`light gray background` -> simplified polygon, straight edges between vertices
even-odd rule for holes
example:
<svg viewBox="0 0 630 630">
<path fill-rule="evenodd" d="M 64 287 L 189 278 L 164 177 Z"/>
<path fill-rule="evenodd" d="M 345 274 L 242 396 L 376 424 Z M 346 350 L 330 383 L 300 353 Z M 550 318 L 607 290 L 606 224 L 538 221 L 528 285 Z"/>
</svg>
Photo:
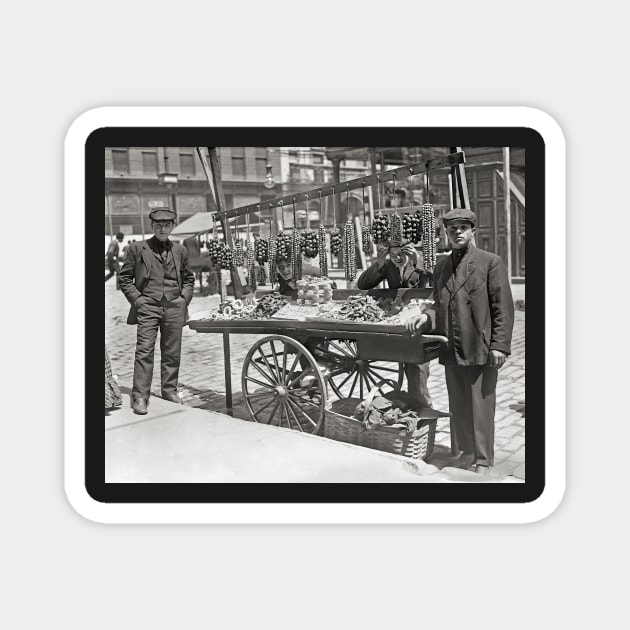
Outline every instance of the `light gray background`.
<svg viewBox="0 0 630 630">
<path fill-rule="evenodd" d="M 173 3 L 109 1 L 99 4 L 65 2 L 16 4 L 5 17 L 1 48 L 3 63 L 2 142 L 0 146 L 4 240 L 2 462 L 3 492 L 1 566 L 4 602 L 0 610 L 0 624 L 8 628 L 235 628 L 408 627 L 453 626 L 522 628 L 576 625 L 620 628 L 626 607 L 628 412 L 621 395 L 627 391 L 627 223 L 627 172 L 626 18 L 612 1 L 600 1 L 586 9 L 552 2 L 400 2 L 387 5 L 331 2 Z M 554 514 L 538 524 L 518 526 L 261 527 L 247 526 L 108 526 L 91 523 L 75 514 L 63 496 L 62 295 L 63 250 L 76 251 L 81 265 L 83 243 L 63 243 L 63 141 L 67 127 L 84 110 L 103 105 L 210 105 L 214 104 L 526 105 L 544 109 L 562 125 L 568 144 L 568 486 L 564 501 Z M 537 209 L 528 207 L 528 230 L 537 230 Z M 566 357 L 550 358 L 560 367 Z"/>
</svg>

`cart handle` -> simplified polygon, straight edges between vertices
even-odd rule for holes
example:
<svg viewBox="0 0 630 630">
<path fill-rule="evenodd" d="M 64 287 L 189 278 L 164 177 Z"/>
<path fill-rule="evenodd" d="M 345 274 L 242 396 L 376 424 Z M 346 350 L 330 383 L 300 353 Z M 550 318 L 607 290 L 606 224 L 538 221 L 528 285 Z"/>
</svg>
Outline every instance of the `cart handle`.
<svg viewBox="0 0 630 630">
<path fill-rule="evenodd" d="M 422 338 L 423 342 L 438 341 L 443 343 L 447 343 L 448 342 L 448 338 L 442 335 L 430 334 L 422 334 Z"/>
</svg>

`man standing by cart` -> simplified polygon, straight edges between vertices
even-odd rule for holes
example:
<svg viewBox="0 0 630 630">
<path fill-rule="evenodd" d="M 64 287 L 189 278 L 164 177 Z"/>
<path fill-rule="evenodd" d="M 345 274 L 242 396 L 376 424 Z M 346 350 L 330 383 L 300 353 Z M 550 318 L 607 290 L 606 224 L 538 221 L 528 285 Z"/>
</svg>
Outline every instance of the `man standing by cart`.
<svg viewBox="0 0 630 630">
<path fill-rule="evenodd" d="M 442 219 L 453 252 L 438 262 L 434 271 L 434 306 L 407 323 L 408 328 L 413 331 L 426 329 L 430 320 L 432 329 L 448 338 L 448 342 L 441 348 L 439 361 L 444 365 L 452 423 L 459 448 L 463 451 L 456 465 L 465 469 L 475 464 L 475 472 L 486 475 L 493 464 L 494 450 L 494 424 L 498 370 L 502 367 L 511 352 L 511 343 L 514 320 L 514 308 L 509 278 L 504 264 L 498 255 L 479 249 L 473 243 L 477 217 L 470 209 L 452 209 Z"/>
<path fill-rule="evenodd" d="M 410 242 L 404 241 L 400 244 L 387 241 L 377 245 L 377 260 L 361 274 L 357 281 L 357 287 L 362 290 L 368 290 L 377 287 L 383 280 L 387 280 L 389 289 L 410 288 L 425 288 L 429 286 L 430 280 L 430 275 L 422 270 L 422 258 Z M 429 362 L 419 364 L 405 363 L 404 368 L 407 377 L 409 393 L 419 399 L 424 407 L 432 407 L 432 401 L 427 381 L 430 373 Z"/>
<path fill-rule="evenodd" d="M 149 215 L 154 236 L 147 240 L 130 244 L 120 276 L 121 289 L 132 306 L 126 323 L 138 325 L 132 394 L 132 407 L 135 414 L 146 415 L 153 373 L 154 356 L 158 327 L 160 331 L 161 369 L 161 398 L 178 403 L 177 387 L 181 350 L 182 330 L 187 318 L 187 307 L 192 299 L 195 277 L 190 267 L 187 249 L 168 240 L 177 215 L 169 207 L 154 208 Z"/>
</svg>

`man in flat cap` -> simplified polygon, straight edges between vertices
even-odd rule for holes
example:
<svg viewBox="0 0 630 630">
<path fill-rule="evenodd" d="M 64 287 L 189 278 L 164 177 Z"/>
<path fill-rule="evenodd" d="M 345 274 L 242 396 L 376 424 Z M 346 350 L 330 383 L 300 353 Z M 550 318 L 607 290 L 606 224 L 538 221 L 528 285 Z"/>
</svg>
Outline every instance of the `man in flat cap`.
<svg viewBox="0 0 630 630">
<path fill-rule="evenodd" d="M 389 289 L 410 288 L 426 288 L 430 286 L 432 276 L 423 270 L 422 254 L 416 250 L 408 240 L 403 239 L 401 243 L 389 241 L 378 243 L 377 248 L 377 260 L 360 275 L 357 281 L 357 287 L 362 290 L 368 290 L 376 287 L 386 279 Z M 423 407 L 432 407 L 432 401 L 428 384 L 430 372 L 429 362 L 420 364 L 405 363 L 404 368 L 408 383 L 408 392 L 420 400 Z"/>
<path fill-rule="evenodd" d="M 511 353 L 511 342 L 514 320 L 514 309 L 510 283 L 505 266 L 498 255 L 477 248 L 473 242 L 477 216 L 469 209 L 456 208 L 448 212 L 442 219 L 453 252 L 438 262 L 434 271 L 434 307 L 407 323 L 410 330 L 423 330 L 429 327 L 449 339 L 441 348 L 439 361 L 444 365 L 451 417 L 457 444 L 463 452 L 456 463 L 457 467 L 468 468 L 474 464 L 475 472 L 486 475 L 493 464 L 494 450 L 494 422 L 498 371 Z"/>
<path fill-rule="evenodd" d="M 160 331 L 161 369 L 161 394 L 164 399 L 178 403 L 177 388 L 181 350 L 182 330 L 188 316 L 187 307 L 192 298 L 195 277 L 190 267 L 188 254 L 186 248 L 169 240 L 169 236 L 174 226 L 176 216 L 174 211 L 166 207 L 152 209 L 149 215 L 154 237 L 130 244 L 120 275 L 121 289 L 132 306 L 126 323 L 138 325 L 131 401 L 134 413 L 146 415 L 153 373 L 154 356 L 158 327 Z"/>
</svg>

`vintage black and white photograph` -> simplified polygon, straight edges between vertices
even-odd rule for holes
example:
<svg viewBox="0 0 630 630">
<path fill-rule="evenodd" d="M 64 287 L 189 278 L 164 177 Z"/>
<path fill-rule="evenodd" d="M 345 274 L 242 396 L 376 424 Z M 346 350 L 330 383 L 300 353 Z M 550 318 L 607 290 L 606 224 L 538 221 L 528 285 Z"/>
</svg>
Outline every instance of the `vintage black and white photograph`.
<svg viewBox="0 0 630 630">
<path fill-rule="evenodd" d="M 525 484 L 525 288 L 526 148 L 490 146 L 105 146 L 104 153 L 105 399 L 105 484 L 251 484 L 266 483 Z"/>
</svg>

